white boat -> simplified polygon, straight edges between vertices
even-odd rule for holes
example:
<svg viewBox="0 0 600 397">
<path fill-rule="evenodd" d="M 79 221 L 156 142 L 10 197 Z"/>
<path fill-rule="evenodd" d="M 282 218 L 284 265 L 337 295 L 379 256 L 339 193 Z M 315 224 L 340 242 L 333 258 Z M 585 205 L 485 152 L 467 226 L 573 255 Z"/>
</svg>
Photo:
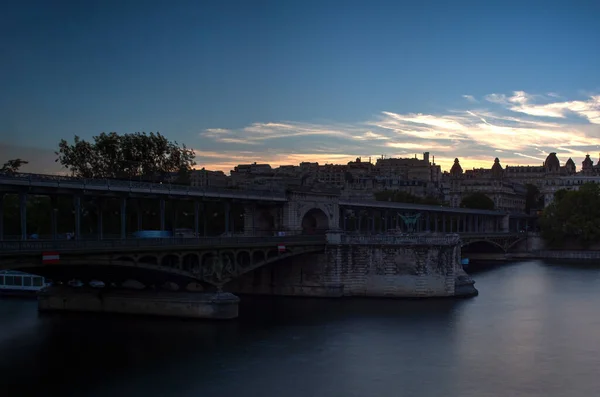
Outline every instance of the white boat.
<svg viewBox="0 0 600 397">
<path fill-rule="evenodd" d="M 8 270 L 0 271 L 0 295 L 11 295 L 30 294 L 34 294 L 41 289 L 49 285 L 50 285 L 43 277 L 18 271 Z"/>
</svg>

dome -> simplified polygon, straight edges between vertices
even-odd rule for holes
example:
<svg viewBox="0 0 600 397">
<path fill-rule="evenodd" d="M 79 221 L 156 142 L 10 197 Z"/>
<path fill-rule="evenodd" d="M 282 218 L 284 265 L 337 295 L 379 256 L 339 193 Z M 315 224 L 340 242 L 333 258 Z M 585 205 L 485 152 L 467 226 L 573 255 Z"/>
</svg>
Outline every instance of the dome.
<svg viewBox="0 0 600 397">
<path fill-rule="evenodd" d="M 492 174 L 495 176 L 502 176 L 503 172 L 503 169 L 498 158 L 495 158 L 494 163 L 491 169 Z"/>
<path fill-rule="evenodd" d="M 591 159 L 589 153 L 585 158 L 583 162 L 581 163 L 585 166 L 593 166 L 593 161 Z"/>
<path fill-rule="evenodd" d="M 575 166 L 575 164 L 573 160 L 571 159 L 573 158 L 569 158 L 566 163 L 565 165 L 568 166 Z"/>
<path fill-rule="evenodd" d="M 551 152 L 547 157 L 544 163 L 544 167 L 545 167 L 547 171 L 559 171 L 560 167 L 560 162 L 555 152 Z"/>
<path fill-rule="evenodd" d="M 450 174 L 453 175 L 458 175 L 463 173 L 463 170 L 461 166 L 460 165 L 458 158 L 455 158 L 454 163 L 450 171 Z"/>
</svg>

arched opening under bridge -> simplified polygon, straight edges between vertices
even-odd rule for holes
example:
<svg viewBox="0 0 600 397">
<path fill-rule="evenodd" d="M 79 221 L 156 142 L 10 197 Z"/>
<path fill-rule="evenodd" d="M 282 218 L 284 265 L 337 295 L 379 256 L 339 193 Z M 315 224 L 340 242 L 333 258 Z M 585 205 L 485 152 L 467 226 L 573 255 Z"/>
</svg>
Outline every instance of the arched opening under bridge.
<svg viewBox="0 0 600 397">
<path fill-rule="evenodd" d="M 329 220 L 327 216 L 323 210 L 317 208 L 313 208 L 305 213 L 302 219 L 301 225 L 303 234 L 314 234 L 325 233 L 329 228 Z"/>
</svg>

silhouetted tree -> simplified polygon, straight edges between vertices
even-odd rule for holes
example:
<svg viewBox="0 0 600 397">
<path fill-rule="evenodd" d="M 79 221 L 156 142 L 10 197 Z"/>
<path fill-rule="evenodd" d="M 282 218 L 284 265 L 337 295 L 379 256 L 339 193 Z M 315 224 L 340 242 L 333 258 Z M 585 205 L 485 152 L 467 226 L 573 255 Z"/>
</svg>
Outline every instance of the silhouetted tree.
<svg viewBox="0 0 600 397">
<path fill-rule="evenodd" d="M 460 204 L 460 207 L 474 209 L 489 210 L 493 210 L 495 206 L 493 200 L 483 193 L 475 192 L 463 198 Z"/>
<path fill-rule="evenodd" d="M 525 209 L 527 214 L 532 210 L 540 209 L 543 208 L 543 198 L 538 187 L 532 184 L 526 184 L 526 190 L 527 188 L 526 197 L 526 204 Z"/>
<path fill-rule="evenodd" d="M 0 169 L 0 173 L 14 173 L 19 172 L 20 168 L 24 165 L 28 164 L 28 161 L 23 160 L 19 158 L 15 159 L 9 160 L 5 163 L 4 163 Z"/>
<path fill-rule="evenodd" d="M 440 201 L 433 197 L 419 197 L 409 193 L 401 191 L 386 190 L 382 191 L 376 192 L 375 191 L 374 196 L 377 201 L 384 201 L 404 203 L 408 203 L 428 205 L 443 205 Z"/>
<path fill-rule="evenodd" d="M 186 171 L 190 171 L 195 163 L 195 152 L 184 145 L 180 145 L 176 142 L 171 142 L 159 133 L 135 133 L 120 135 L 115 132 L 99 134 L 93 137 L 93 142 L 88 142 L 75 135 L 72 145 L 64 139 L 59 142 L 59 149 L 56 153 L 57 157 L 56 161 L 72 172 L 73 176 L 88 178 L 114 178 L 127 179 L 132 178 L 155 181 L 163 180 L 168 174 L 179 173 L 182 177 Z"/>
<path fill-rule="evenodd" d="M 600 186 L 593 183 L 586 183 L 580 187 L 578 191 L 569 191 L 562 189 L 555 193 L 553 202 L 545 208 L 539 220 L 543 238 L 549 243 L 556 246 L 560 246 L 569 241 L 575 241 L 585 246 L 600 242 Z"/>
</svg>

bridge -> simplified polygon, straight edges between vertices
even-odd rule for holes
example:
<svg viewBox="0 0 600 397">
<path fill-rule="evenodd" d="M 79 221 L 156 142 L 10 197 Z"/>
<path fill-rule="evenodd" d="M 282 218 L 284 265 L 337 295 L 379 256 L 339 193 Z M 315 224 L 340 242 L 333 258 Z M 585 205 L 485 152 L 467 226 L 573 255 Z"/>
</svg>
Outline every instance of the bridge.
<svg viewBox="0 0 600 397">
<path fill-rule="evenodd" d="M 183 186 L 164 183 L 154 183 L 105 179 L 101 180 L 75 178 L 60 176 L 16 173 L 0 175 L 0 241 L 5 240 L 4 219 L 4 200 L 9 195 L 16 195 L 19 199 L 19 239 L 27 241 L 27 209 L 29 196 L 73 197 L 72 214 L 64 214 L 59 217 L 57 205 L 53 201 L 51 214 L 51 239 L 58 240 L 58 226 L 66 221 L 73 224 L 73 230 L 63 230 L 73 232 L 75 239 L 82 239 L 81 223 L 85 214 L 82 203 L 83 199 L 92 199 L 91 208 L 87 208 L 88 218 L 94 217 L 95 228 L 92 232 L 100 239 L 105 238 L 104 221 L 113 214 L 104 209 L 103 203 L 110 200 L 119 202 L 117 213 L 120 219 L 119 238 L 124 239 L 132 232 L 128 205 L 133 203 L 137 221 L 137 230 L 142 230 L 142 222 L 146 216 L 140 209 L 140 201 L 159 201 L 160 230 L 166 230 L 166 202 L 176 203 L 170 229 L 174 231 L 182 226 L 190 226 L 195 235 L 207 236 L 207 225 L 216 219 L 210 215 L 222 215 L 222 227 L 218 234 L 243 233 L 247 235 L 269 236 L 274 230 L 288 234 L 308 233 L 312 230 L 324 230 L 337 229 L 370 233 L 385 232 L 392 229 L 415 232 L 470 233 L 516 232 L 527 227 L 530 217 L 503 212 L 366 200 L 361 201 L 344 199 L 336 189 L 319 190 L 304 186 L 290 188 L 286 190 L 243 190 L 220 188 Z M 189 222 L 178 211 L 179 203 L 193 203 L 193 220 Z M 232 219 L 232 205 L 243 207 L 241 217 L 244 223 L 236 225 L 236 221 Z M 221 207 L 213 214 L 207 212 L 208 204 Z"/>
<path fill-rule="evenodd" d="M 166 284 L 179 291 L 232 292 L 322 296 L 368 295 L 403 296 L 448 296 L 474 290 L 468 276 L 460 274 L 460 246 L 485 241 L 507 250 L 523 238 L 520 227 L 528 218 L 504 212 L 374 201 L 358 201 L 342 198 L 338 190 L 296 187 L 281 191 L 263 191 L 201 188 L 131 181 L 90 180 L 42 175 L 0 175 L 0 202 L 11 195 L 18 196 L 19 233 L 17 238 L 6 238 L 3 229 L 4 207 L 0 219 L 0 269 L 14 269 L 45 276 L 62 284 L 73 278 L 84 281 L 101 280 L 117 286 L 134 279 L 146 286 L 160 287 Z M 127 209 L 131 200 L 159 201 L 160 230 L 165 231 L 165 202 L 173 203 L 172 231 L 178 231 L 177 210 L 186 203 L 193 203 L 193 232 L 191 236 L 150 239 L 132 238 Z M 64 213 L 74 225 L 74 239 L 60 239 L 57 226 L 67 221 L 55 208 L 51 210 L 52 232 L 48 239 L 32 239 L 27 230 L 28 199 L 32 196 L 69 197 L 73 199 L 72 213 Z M 202 209 L 206 203 L 219 206 L 224 218 L 222 230 L 215 236 L 206 235 L 206 225 L 217 219 Z M 120 232 L 116 238 L 107 238 L 102 225 L 114 214 L 120 218 Z M 60 291 L 61 300 L 44 299 L 44 307 L 61 307 L 62 300 L 69 301 L 71 292 Z M 102 199 L 119 202 L 118 211 L 103 214 Z M 234 204 L 243 209 L 241 225 L 231 222 L 231 209 Z M 104 307 L 104 297 L 92 296 L 93 307 Z M 86 220 L 88 229 L 97 226 L 86 235 L 81 233 L 81 222 Z M 214 299 L 209 296 L 202 307 L 214 309 Z M 93 198 L 85 212 L 82 204 L 85 198 Z M 144 214 L 137 210 L 138 231 Z M 127 302 L 115 298 L 119 302 L 115 307 L 129 306 Z M 180 311 L 190 307 L 176 300 Z"/>
</svg>

